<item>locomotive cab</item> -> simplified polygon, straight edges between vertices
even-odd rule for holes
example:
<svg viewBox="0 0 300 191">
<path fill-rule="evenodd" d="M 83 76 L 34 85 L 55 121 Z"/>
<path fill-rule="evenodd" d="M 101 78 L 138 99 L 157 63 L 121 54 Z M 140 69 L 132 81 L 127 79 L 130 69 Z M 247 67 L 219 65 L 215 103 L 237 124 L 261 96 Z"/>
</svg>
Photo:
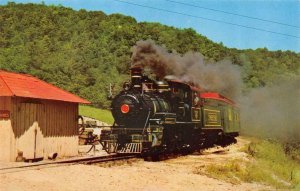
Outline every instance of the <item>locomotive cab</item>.
<svg viewBox="0 0 300 191">
<path fill-rule="evenodd" d="M 200 112 L 200 99 L 198 95 L 202 90 L 184 83 L 176 81 L 168 81 L 169 84 L 171 89 L 171 98 L 170 98 L 173 111 L 177 114 L 177 117 L 178 121 L 186 122 L 199 121 L 201 117 Z"/>
</svg>

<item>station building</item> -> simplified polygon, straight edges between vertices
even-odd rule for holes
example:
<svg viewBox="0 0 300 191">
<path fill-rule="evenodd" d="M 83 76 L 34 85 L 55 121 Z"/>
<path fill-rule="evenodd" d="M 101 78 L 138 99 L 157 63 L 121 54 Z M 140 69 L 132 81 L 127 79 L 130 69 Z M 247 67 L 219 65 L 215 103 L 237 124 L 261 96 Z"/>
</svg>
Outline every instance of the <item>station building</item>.
<svg viewBox="0 0 300 191">
<path fill-rule="evenodd" d="M 24 159 L 31 159 L 46 158 L 51 153 L 57 153 L 59 157 L 74 156 L 78 155 L 78 109 L 79 103 L 84 104 L 91 103 L 79 97 L 61 89 L 29 75 L 12 73 L 0 70 L 0 161 L 4 162 L 15 161 L 18 154 L 23 153 Z"/>
</svg>

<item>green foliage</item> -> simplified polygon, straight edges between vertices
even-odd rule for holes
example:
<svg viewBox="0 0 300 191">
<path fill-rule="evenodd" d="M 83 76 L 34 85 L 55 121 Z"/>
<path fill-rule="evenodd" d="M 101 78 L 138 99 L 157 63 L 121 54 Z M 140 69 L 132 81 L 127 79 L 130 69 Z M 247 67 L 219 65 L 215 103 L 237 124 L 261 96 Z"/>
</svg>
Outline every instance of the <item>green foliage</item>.
<svg viewBox="0 0 300 191">
<path fill-rule="evenodd" d="M 80 105 L 79 108 L 79 113 L 80 115 L 90 117 L 98 120 L 109 124 L 113 124 L 114 120 L 112 116 L 110 111 L 106 110 L 104 110 L 96 108 L 90 106 Z"/>
<path fill-rule="evenodd" d="M 231 160 L 224 164 L 215 165 L 209 165 L 205 168 L 206 174 L 212 177 L 219 178 L 228 181 L 232 183 L 240 183 L 241 181 L 250 182 L 259 182 L 263 183 L 268 184 L 277 188 L 284 189 L 288 188 L 297 190 L 297 188 L 300 188 L 300 166 L 299 162 L 300 150 L 296 149 L 290 149 L 291 152 L 287 152 L 285 144 L 275 142 L 267 141 L 253 141 L 243 149 L 249 156 L 249 160 Z"/>
<path fill-rule="evenodd" d="M 229 49 L 221 43 L 215 43 L 191 29 L 179 29 L 156 23 L 137 22 L 134 18 L 118 14 L 107 15 L 100 11 L 74 10 L 60 6 L 40 4 L 18 4 L 11 2 L 4 6 L 0 6 L 0 68 L 9 71 L 28 73 L 87 99 L 100 108 L 109 108 L 110 102 L 106 99 L 109 83 L 115 84 L 115 92 L 119 90 L 124 80 L 128 80 L 128 70 L 130 66 L 131 49 L 138 40 L 153 39 L 158 45 L 164 45 L 168 50 L 183 53 L 190 51 L 200 52 L 209 60 L 218 60 L 229 59 L 243 67 L 243 77 L 245 84 L 245 89 L 276 83 L 277 76 L 292 76 L 297 73 L 300 63 L 300 55 L 289 51 L 279 51 L 271 52 L 266 49 L 246 50 Z"/>
</svg>

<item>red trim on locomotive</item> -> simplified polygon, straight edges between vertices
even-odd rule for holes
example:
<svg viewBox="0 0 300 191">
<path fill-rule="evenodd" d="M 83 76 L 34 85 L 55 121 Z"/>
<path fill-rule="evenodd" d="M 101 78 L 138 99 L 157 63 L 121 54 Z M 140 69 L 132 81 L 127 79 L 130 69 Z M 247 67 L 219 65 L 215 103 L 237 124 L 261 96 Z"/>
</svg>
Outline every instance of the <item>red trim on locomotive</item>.
<svg viewBox="0 0 300 191">
<path fill-rule="evenodd" d="M 213 99 L 222 101 L 227 103 L 231 105 L 235 105 L 235 102 L 217 93 L 213 92 L 206 92 L 204 93 L 200 93 L 199 96 L 200 98 L 209 99 Z"/>
<path fill-rule="evenodd" d="M 193 91 L 200 93 L 198 94 L 199 98 L 208 99 L 212 99 L 222 101 L 231 105 L 235 106 L 236 104 L 235 102 L 230 99 L 225 97 L 218 93 L 214 92 L 204 92 L 204 90 L 203 89 L 192 85 L 181 81 L 179 80 L 169 80 L 169 81 L 174 83 L 183 84 L 187 86 Z"/>
</svg>

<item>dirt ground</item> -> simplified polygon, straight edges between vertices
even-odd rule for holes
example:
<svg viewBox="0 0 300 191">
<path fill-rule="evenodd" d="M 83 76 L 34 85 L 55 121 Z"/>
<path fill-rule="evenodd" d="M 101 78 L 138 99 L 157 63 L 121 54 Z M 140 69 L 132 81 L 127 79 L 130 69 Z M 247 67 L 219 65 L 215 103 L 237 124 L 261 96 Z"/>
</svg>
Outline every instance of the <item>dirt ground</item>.
<svg viewBox="0 0 300 191">
<path fill-rule="evenodd" d="M 104 190 L 141 191 L 189 191 L 194 190 L 217 191 L 234 191 L 238 190 L 245 191 L 252 191 L 273 190 L 272 188 L 256 183 L 251 183 L 233 184 L 208 177 L 204 175 L 195 174 L 195 168 L 207 165 L 212 163 L 215 164 L 225 162 L 230 159 L 247 160 L 246 154 L 238 150 L 248 141 L 240 137 L 237 144 L 224 148 L 215 148 L 204 151 L 202 154 L 185 156 L 160 162 L 144 162 L 143 160 L 135 159 L 128 161 L 122 161 L 107 163 L 99 165 L 76 165 L 53 167 L 27 171 L 16 172 L 4 174 L 0 174 L 0 191 L 55 191 L 60 190 L 64 191 L 91 190 L 100 191 Z"/>
</svg>

